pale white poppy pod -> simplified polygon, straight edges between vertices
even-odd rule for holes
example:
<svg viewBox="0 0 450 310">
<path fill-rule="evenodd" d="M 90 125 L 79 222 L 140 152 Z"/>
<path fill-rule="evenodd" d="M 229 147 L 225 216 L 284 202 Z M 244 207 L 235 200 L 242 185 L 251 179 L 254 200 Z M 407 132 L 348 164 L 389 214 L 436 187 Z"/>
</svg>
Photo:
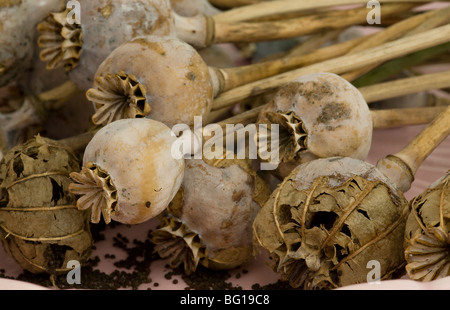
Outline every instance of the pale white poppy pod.
<svg viewBox="0 0 450 310">
<path fill-rule="evenodd" d="M 71 191 L 76 194 L 82 195 L 78 200 L 78 208 L 92 208 L 92 222 L 99 222 L 101 212 L 107 222 L 111 220 L 128 224 L 136 224 L 149 220 L 163 211 L 178 191 L 184 175 L 184 159 L 178 159 L 172 156 L 171 149 L 176 138 L 167 126 L 157 121 L 143 118 L 145 119 L 129 119 L 119 120 L 104 127 L 97 132 L 86 148 L 83 159 L 83 168 L 80 174 L 70 175 L 79 184 L 72 184 Z"/>
<path fill-rule="evenodd" d="M 92 119 L 95 124 L 105 124 L 120 118 L 148 117 L 160 121 L 170 127 L 180 123 L 190 126 L 194 125 L 194 116 L 207 117 L 211 109 L 214 95 L 214 87 L 209 68 L 195 49 L 190 45 L 176 38 L 170 37 L 146 36 L 126 42 L 113 51 L 102 63 L 98 68 L 92 88 L 87 91 L 87 97 L 93 104 L 96 111 Z"/>
</svg>

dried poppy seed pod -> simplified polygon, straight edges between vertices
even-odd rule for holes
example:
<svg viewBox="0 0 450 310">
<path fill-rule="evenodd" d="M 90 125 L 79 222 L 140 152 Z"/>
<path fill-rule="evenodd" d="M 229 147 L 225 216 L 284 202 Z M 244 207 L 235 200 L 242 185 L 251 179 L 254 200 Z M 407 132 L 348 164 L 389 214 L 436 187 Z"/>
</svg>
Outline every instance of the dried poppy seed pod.
<svg viewBox="0 0 450 310">
<path fill-rule="evenodd" d="M 364 160 L 367 156 L 371 146 L 373 127 L 371 114 L 368 106 L 359 90 L 338 75 L 326 72 L 322 72 L 303 76 L 287 84 L 279 90 L 259 115 L 257 124 L 279 124 L 279 134 L 280 162 L 285 163 L 292 162 L 301 163 L 316 158 L 323 158 L 333 156 L 343 156 Z M 261 133 L 257 133 L 256 139 L 261 138 Z M 268 136 L 268 142 L 273 138 Z"/>
<path fill-rule="evenodd" d="M 35 35 L 37 34 L 35 30 L 36 25 L 49 11 L 59 9 L 62 5 L 64 1 L 60 0 L 45 0 L 41 1 L 29 0 L 23 0 L 21 1 L 4 1 L 0 2 L 0 18 L 1 22 L 0 33 L 0 86 L 4 86 L 20 78 L 21 75 L 32 66 L 33 52 L 35 49 Z"/>
<path fill-rule="evenodd" d="M 162 216 L 159 228 L 153 232 L 153 240 L 160 256 L 169 260 L 170 266 L 174 268 L 183 264 L 186 274 L 194 272 L 199 264 L 211 269 L 231 269 L 253 258 L 252 222 L 255 216 L 270 193 L 267 184 L 260 178 L 245 160 L 223 160 L 215 163 L 197 159 L 186 160 L 185 178 L 177 196 L 168 209 L 168 213 Z"/>
<path fill-rule="evenodd" d="M 405 232 L 405 258 L 407 262 L 406 269 L 409 278 L 421 281 L 430 281 L 450 275 L 450 230 L 449 221 L 450 215 L 449 211 L 450 201 L 449 191 L 450 179 L 450 171 L 447 174 L 436 181 L 427 189 L 422 193 L 410 201 L 411 211 L 407 220 Z"/>
<path fill-rule="evenodd" d="M 88 99 L 93 102 L 96 112 L 92 119 L 95 124 L 106 124 L 117 119 L 147 116 L 164 123 L 170 127 L 178 123 L 193 125 L 195 115 L 206 117 L 210 111 L 213 99 L 213 85 L 208 67 L 193 47 L 175 38 L 166 37 L 146 36 L 123 44 L 112 52 L 99 67 L 96 74 L 94 86 L 87 93 Z"/>
<path fill-rule="evenodd" d="M 38 27 L 41 34 L 38 41 L 41 51 L 41 59 L 48 63 L 48 69 L 63 67 L 69 72 L 69 77 L 77 84 L 79 88 L 85 91 L 92 85 L 96 70 L 103 60 L 119 45 L 138 36 L 151 34 L 164 36 L 175 35 L 170 5 L 166 0 L 139 1 L 133 0 L 119 0 L 115 1 L 103 0 L 92 1 L 88 0 L 79 0 L 81 24 L 69 23 L 67 18 L 71 10 L 67 9 L 60 12 L 51 13 Z"/>
<path fill-rule="evenodd" d="M 5 249 L 16 261 L 22 268 L 33 273 L 56 273 L 67 272 L 73 268 L 67 268 L 67 263 L 71 260 L 76 260 L 83 265 L 89 259 L 93 242 L 90 231 L 89 222 L 89 212 L 77 210 L 75 196 L 68 192 L 68 187 L 71 181 L 69 173 L 79 170 L 79 163 L 75 154 L 62 144 L 55 141 L 38 136 L 12 149 L 6 153 L 0 167 L 1 192 L 0 201 L 0 237 Z"/>
<path fill-rule="evenodd" d="M 351 284 L 366 282 L 368 273 L 367 265 L 370 260 L 377 260 L 380 264 L 381 279 L 388 278 L 404 264 L 403 249 L 403 237 L 408 205 L 402 193 L 381 173 L 372 165 L 356 159 L 336 157 L 317 159 L 300 165 L 292 171 L 272 194 L 254 221 L 254 233 L 257 243 L 269 251 L 273 259 L 273 269 L 280 273 L 282 280 L 288 281 L 294 287 L 330 289 Z"/>
<path fill-rule="evenodd" d="M 82 195 L 78 198 L 77 205 L 79 209 L 91 209 L 91 222 L 98 223 L 102 214 L 106 223 L 113 220 L 126 224 L 135 224 L 144 222 L 156 216 L 165 209 L 178 190 L 182 180 L 184 171 L 184 160 L 172 157 L 171 148 L 176 138 L 167 126 L 157 121 L 143 118 L 145 119 L 126 119 L 115 121 L 100 129 L 89 142 L 85 149 L 83 160 L 83 167 L 81 173 L 72 173 L 71 177 L 76 182 L 70 185 L 69 190 L 76 195 Z"/>
</svg>

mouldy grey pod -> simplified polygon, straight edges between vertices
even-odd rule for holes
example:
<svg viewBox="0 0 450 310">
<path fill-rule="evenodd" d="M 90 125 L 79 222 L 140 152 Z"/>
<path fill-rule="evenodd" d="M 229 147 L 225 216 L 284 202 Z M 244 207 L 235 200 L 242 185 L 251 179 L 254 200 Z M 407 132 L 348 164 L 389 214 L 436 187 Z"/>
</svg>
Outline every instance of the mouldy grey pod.
<svg viewBox="0 0 450 310">
<path fill-rule="evenodd" d="M 282 164 L 293 162 L 295 165 L 316 158 L 324 158 L 332 156 L 339 156 L 350 157 L 363 160 L 367 157 L 371 146 L 373 127 L 371 114 L 367 104 L 359 90 L 338 75 L 326 72 L 322 72 L 303 76 L 283 86 L 261 112 L 258 118 L 258 124 L 278 124 L 280 129 L 279 137 L 280 159 Z M 269 142 L 274 137 L 268 137 Z M 260 132 L 256 137 L 260 138 Z"/>
<path fill-rule="evenodd" d="M 37 33 L 36 26 L 51 10 L 58 10 L 63 7 L 65 0 L 45 0 L 41 1 L 31 0 L 16 1 L 12 0 L 10 1 L 0 1 L 0 87 L 17 80 L 32 64 L 34 51 L 37 47 L 35 41 Z"/>
<path fill-rule="evenodd" d="M 197 159 L 186 160 L 185 176 L 179 192 L 165 213 L 160 216 L 161 221 L 158 229 L 154 231 L 152 239 L 160 256 L 167 259 L 172 269 L 183 265 L 186 275 L 195 272 L 199 264 L 211 269 L 229 269 L 234 268 L 254 258 L 252 230 L 253 220 L 270 193 L 268 186 L 256 173 L 251 167 L 248 161 L 242 160 L 225 160 L 209 161 Z"/>
<path fill-rule="evenodd" d="M 97 68 L 110 53 L 121 44 L 138 36 L 151 34 L 165 36 L 175 35 L 170 6 L 165 0 L 146 1 L 142 0 L 119 0 L 115 1 L 103 0 L 90 1 L 86 0 L 80 0 L 80 14 L 81 24 L 67 22 L 67 16 L 71 10 L 67 9 L 61 12 L 53 12 L 37 27 L 41 33 L 38 43 L 41 48 L 41 59 L 48 63 L 48 69 L 63 67 L 68 71 L 71 79 L 77 84 L 79 88 L 85 91 L 92 86 Z"/>
</svg>

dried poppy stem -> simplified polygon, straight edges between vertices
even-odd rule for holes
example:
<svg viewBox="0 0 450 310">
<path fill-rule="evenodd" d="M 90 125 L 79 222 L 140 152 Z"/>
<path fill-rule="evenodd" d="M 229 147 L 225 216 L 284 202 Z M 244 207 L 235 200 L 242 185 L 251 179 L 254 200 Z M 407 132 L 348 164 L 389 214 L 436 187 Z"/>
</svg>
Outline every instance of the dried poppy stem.
<svg viewBox="0 0 450 310">
<path fill-rule="evenodd" d="M 374 35 L 371 39 L 376 42 L 376 41 L 385 42 L 389 40 L 388 29 L 395 35 L 398 30 L 402 31 L 403 33 L 399 32 L 397 36 L 409 36 L 428 30 L 432 29 L 448 22 L 450 18 L 450 6 L 442 9 L 434 10 L 404 20 L 397 23 L 390 27 L 385 31 Z M 380 65 L 379 63 L 343 74 L 342 76 L 349 81 L 352 81 Z M 371 41 L 369 40 L 353 49 L 349 54 L 353 54 L 366 48 L 365 46 Z M 403 27 L 406 30 L 402 30 Z"/>
<path fill-rule="evenodd" d="M 244 66 L 229 68 L 217 69 L 222 76 L 223 85 L 221 87 L 221 92 L 249 83 L 303 66 L 308 65 L 347 54 L 350 55 L 363 50 L 368 49 L 398 38 L 406 34 L 418 33 L 417 28 L 423 31 L 431 29 L 437 26 L 436 21 L 442 22 L 442 17 L 447 18 L 450 7 L 439 10 L 434 10 L 406 19 L 391 26 L 377 33 L 319 49 L 304 55 L 291 54 L 283 58 Z M 370 71 L 366 68 L 365 68 L 341 75 L 341 76 L 350 81 L 354 79 L 353 72 L 360 74 L 362 69 L 365 72 Z M 377 66 L 377 63 L 369 68 Z"/>
<path fill-rule="evenodd" d="M 25 98 L 24 102 L 19 110 L 9 114 L 0 114 L 1 126 L 0 126 L 4 132 L 15 130 L 19 130 L 31 125 L 42 122 L 44 116 L 48 111 L 57 109 L 77 92 L 79 90 L 70 80 L 57 87 L 48 91 L 42 93 L 35 96 Z"/>
<path fill-rule="evenodd" d="M 42 93 L 36 96 L 39 101 L 44 103 L 45 109 L 50 110 L 54 110 L 60 108 L 65 102 L 76 94 L 79 90 L 77 86 L 71 81 L 67 81 L 61 85 L 54 88 L 48 91 Z"/>
<path fill-rule="evenodd" d="M 322 47 L 325 44 L 338 38 L 338 37 L 343 31 L 347 29 L 346 27 L 342 29 L 332 30 L 326 32 L 318 33 L 307 38 L 302 42 L 285 52 L 281 52 L 282 55 L 290 56 L 307 54 L 315 51 Z"/>
<path fill-rule="evenodd" d="M 421 125 L 430 123 L 430 122 L 447 108 L 443 106 L 437 106 L 435 107 L 404 108 L 392 109 L 372 110 L 371 112 L 373 121 L 373 125 L 374 129 L 383 129 L 406 126 L 415 125 Z"/>
<path fill-rule="evenodd" d="M 441 112 L 422 132 L 411 141 L 400 151 L 377 162 L 377 167 L 394 182 L 398 185 L 400 190 L 404 192 L 409 189 L 414 179 L 415 174 L 422 163 L 429 155 L 450 133 L 450 107 L 446 107 L 445 111 Z"/>
<path fill-rule="evenodd" d="M 198 35 L 192 35 L 192 31 L 184 32 L 178 32 L 179 38 L 198 47 L 204 47 L 212 44 L 236 42 L 253 42 L 286 39 L 319 32 L 323 30 L 338 29 L 367 22 L 367 8 L 357 8 L 319 13 L 286 20 L 263 22 L 243 22 L 235 23 L 215 21 L 211 27 L 213 33 L 206 32 L 202 37 Z M 409 3 L 391 4 L 384 5 L 381 9 L 383 16 L 390 16 L 410 9 L 418 5 L 417 3 Z M 202 29 L 197 29 L 196 33 L 199 34 Z M 191 30 L 186 26 L 181 28 Z M 216 18 L 213 15 L 212 19 Z"/>
<path fill-rule="evenodd" d="M 311 73 L 318 72 L 330 72 L 340 74 L 369 65 L 385 61 L 447 42 L 450 36 L 450 25 L 446 25 L 411 36 L 399 39 L 350 55 L 341 56 L 305 67 L 287 72 L 238 87 L 217 96 L 213 104 L 213 110 L 220 109 L 238 102 L 245 99 L 277 88 L 284 84 L 289 82 L 300 76 Z"/>
<path fill-rule="evenodd" d="M 445 88 L 450 86 L 450 71 L 444 71 L 442 72 L 427 74 L 405 78 L 373 85 L 359 88 L 367 102 L 373 102 L 386 99 L 424 91 L 428 90 Z"/>
<path fill-rule="evenodd" d="M 84 150 L 84 149 L 88 144 L 94 136 L 98 129 L 95 130 L 86 132 L 75 136 L 62 139 L 58 141 L 63 144 L 68 146 L 72 151 L 77 151 Z"/>
<path fill-rule="evenodd" d="M 296 0 L 259 1 L 255 0 L 244 0 L 254 3 L 242 7 L 229 10 L 223 12 L 214 17 L 215 20 L 219 22 L 238 22 L 247 21 L 279 14 L 297 12 L 307 12 L 325 8 L 336 7 L 346 5 L 367 4 L 367 1 L 361 0 L 304 0 L 300 1 Z M 380 4 L 396 2 L 397 3 L 403 2 L 414 3 L 423 3 L 428 1 L 413 0 L 415 1 L 399 0 L 380 0 Z M 229 0 L 213 0 L 221 2 L 223 1 L 227 2 Z"/>
<path fill-rule="evenodd" d="M 53 89 L 42 93 L 38 95 L 25 98 L 24 102 L 19 110 L 9 114 L 0 114 L 0 119 L 2 119 L 2 128 L 7 131 L 20 129 L 38 122 L 42 121 L 43 116 L 47 111 L 57 109 L 63 103 L 75 94 L 78 90 L 72 82 L 68 81 Z"/>
<path fill-rule="evenodd" d="M 405 69 L 416 66 L 445 53 L 450 50 L 450 41 L 445 43 L 418 51 L 399 58 L 388 61 L 352 82 L 356 87 L 362 87 L 382 82 L 390 78 L 394 77 Z"/>
<path fill-rule="evenodd" d="M 342 43 L 338 43 L 333 45 L 320 48 L 306 54 L 298 54 L 288 55 L 282 58 L 241 66 L 228 68 L 215 68 L 216 72 L 221 75 L 220 82 L 221 82 L 219 94 L 237 87 L 269 77 L 304 66 L 344 55 L 356 46 L 369 39 L 372 35 L 368 35 L 363 37 L 350 40 Z"/>
</svg>

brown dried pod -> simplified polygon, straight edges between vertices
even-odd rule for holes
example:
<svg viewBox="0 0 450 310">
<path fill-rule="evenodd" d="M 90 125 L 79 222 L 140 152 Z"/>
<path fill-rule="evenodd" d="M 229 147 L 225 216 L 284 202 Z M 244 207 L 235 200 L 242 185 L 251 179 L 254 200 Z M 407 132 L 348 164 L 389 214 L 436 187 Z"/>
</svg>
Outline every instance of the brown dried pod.
<svg viewBox="0 0 450 310">
<path fill-rule="evenodd" d="M 388 278 L 404 264 L 402 243 L 406 216 L 408 209 L 406 200 L 401 192 L 383 175 L 375 167 L 362 161 L 350 158 L 333 157 L 324 159 L 319 159 L 298 165 L 273 193 L 256 218 L 254 224 L 254 232 L 257 242 L 270 252 L 273 259 L 273 269 L 280 273 L 282 280 L 288 281 L 294 287 L 302 287 L 308 289 L 330 289 L 351 284 L 366 282 L 368 272 L 367 265 L 370 260 L 377 260 L 380 264 L 382 279 Z"/>
<path fill-rule="evenodd" d="M 258 117 L 257 124 L 266 124 L 269 128 L 273 124 L 279 125 L 279 137 L 277 141 L 279 145 L 279 158 L 282 163 L 294 162 L 294 166 L 315 158 L 323 158 L 333 156 L 351 157 L 362 160 L 366 158 L 371 147 L 373 127 L 371 114 L 368 105 L 359 90 L 347 81 L 336 74 L 325 72 L 320 72 L 303 76 L 287 84 L 280 89 L 269 103 L 263 108 Z M 255 139 L 267 138 L 269 142 L 273 140 L 270 130 L 262 132 L 267 132 L 268 137 L 262 137 L 259 131 Z"/>
<path fill-rule="evenodd" d="M 408 217 L 405 232 L 405 258 L 407 262 L 406 269 L 408 276 L 412 279 L 422 281 L 429 281 L 445 277 L 450 275 L 450 228 L 449 224 L 450 214 L 450 170 L 446 175 L 442 177 L 429 186 L 425 191 L 410 201 L 411 208 L 411 212 Z"/>
<path fill-rule="evenodd" d="M 85 91 L 92 85 L 97 68 L 110 52 L 121 44 L 138 36 L 151 34 L 160 35 L 174 35 L 173 18 L 170 14 L 170 4 L 163 0 L 144 1 L 126 0 L 119 0 L 115 1 L 105 0 L 92 1 L 88 0 L 79 0 L 80 6 L 80 22 L 73 22 L 73 13 L 71 8 L 49 14 L 47 18 L 38 25 L 38 29 L 41 35 L 37 41 L 41 50 L 41 60 L 47 62 L 49 69 L 64 67 L 72 80 L 76 83 L 79 88 Z"/>
<path fill-rule="evenodd" d="M 160 225 L 153 233 L 152 239 L 160 256 L 168 260 L 172 268 L 182 265 L 187 275 L 195 272 L 199 264 L 211 269 L 232 269 L 253 258 L 253 247 L 252 226 L 253 220 L 270 193 L 268 186 L 253 170 L 248 161 L 242 160 L 220 160 L 210 161 L 198 159 L 188 159 L 186 163 L 184 180 L 176 198 L 172 202 L 167 211 L 160 216 Z"/>
<path fill-rule="evenodd" d="M 38 22 L 47 15 L 50 10 L 57 10 L 62 7 L 64 0 L 45 0 L 41 1 L 29 0 L 9 0 L 7 1 L 0 1 L 0 86 L 4 86 L 19 79 L 32 65 L 33 55 L 35 48 L 35 37 L 37 34 L 35 28 Z"/>
<path fill-rule="evenodd" d="M 69 193 L 68 186 L 71 181 L 69 173 L 79 170 L 79 163 L 75 154 L 66 147 L 56 141 L 38 136 L 10 150 L 1 162 L 0 171 L 1 188 L 0 209 L 0 238 L 7 253 L 12 256 L 22 268 L 33 273 L 46 273 L 53 274 L 72 270 L 66 266 L 70 260 L 75 260 L 82 264 L 86 263 L 90 255 L 93 242 L 89 225 L 89 213 L 77 209 L 75 196 Z"/>
<path fill-rule="evenodd" d="M 172 154 L 172 146 L 177 138 L 172 133 L 171 129 L 162 123 L 154 120 L 145 119 L 124 119 L 115 121 L 100 129 L 89 142 L 84 151 L 82 172 L 74 172 L 70 175 L 74 182 L 69 187 L 70 192 L 78 196 L 77 205 L 80 210 L 90 209 L 91 213 L 91 222 L 99 223 L 102 214 L 106 224 L 113 220 L 126 224 L 137 224 L 148 220 L 156 216 L 166 208 L 177 192 L 183 179 L 184 167 L 184 158 L 177 159 Z"/>
</svg>

